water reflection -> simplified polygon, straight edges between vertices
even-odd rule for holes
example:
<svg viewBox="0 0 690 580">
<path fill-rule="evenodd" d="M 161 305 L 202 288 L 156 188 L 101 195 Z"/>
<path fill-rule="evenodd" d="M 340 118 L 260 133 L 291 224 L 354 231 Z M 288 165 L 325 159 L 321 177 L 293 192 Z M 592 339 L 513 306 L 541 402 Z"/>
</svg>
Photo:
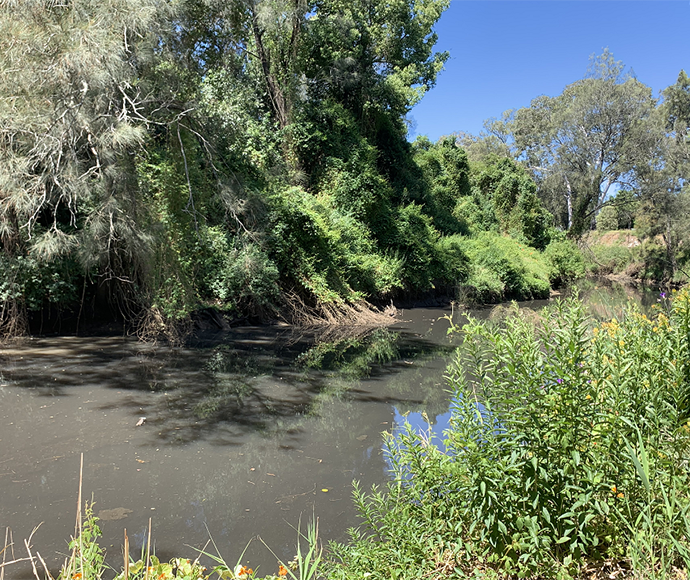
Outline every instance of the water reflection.
<svg viewBox="0 0 690 580">
<path fill-rule="evenodd" d="M 445 449 L 444 440 L 444 433 L 450 426 L 450 422 L 452 414 L 450 410 L 440 414 L 432 418 L 425 411 L 417 412 L 400 413 L 398 409 L 394 407 L 394 426 L 392 433 L 395 448 L 399 448 L 401 444 L 401 437 L 411 430 L 415 435 L 423 436 L 426 441 L 442 450 Z M 393 468 L 392 467 L 390 458 L 386 458 L 389 468 Z"/>
<path fill-rule="evenodd" d="M 658 303 L 659 293 L 658 288 L 647 286 L 635 286 L 616 284 L 604 279 L 602 280 L 584 280 L 577 282 L 574 286 L 578 291 L 590 314 L 597 319 L 602 320 L 621 317 L 625 309 L 631 304 L 637 305 L 643 313 L 649 314 L 653 305 Z"/>
<path fill-rule="evenodd" d="M 426 412 L 434 438 L 440 438 L 449 421 L 450 398 L 443 375 L 453 346 L 446 337 L 450 309 L 421 309 L 403 312 L 402 321 L 389 329 L 314 329 L 298 332 L 286 327 L 248 327 L 201 337 L 193 344 L 179 349 L 154 348 L 123 337 L 86 338 L 63 337 L 35 339 L 0 349 L 0 528 L 11 525 L 17 538 L 27 538 L 36 523 L 45 522 L 33 541 L 54 566 L 73 531 L 80 452 L 85 452 L 85 498 L 94 493 L 110 561 L 117 566 L 123 528 L 127 528 L 134 549 L 143 541 L 149 517 L 153 518 L 157 554 L 163 561 L 179 554 L 194 555 L 188 546 L 203 547 L 210 531 L 225 557 L 234 563 L 246 544 L 258 533 L 284 561 L 293 558 L 295 532 L 290 526 L 316 512 L 323 539 L 343 540 L 346 529 L 359 523 L 351 501 L 352 479 L 360 480 L 364 489 L 386 481 L 390 468 L 382 448 L 382 431 L 398 436 L 406 420 L 416 429 L 427 429 Z M 253 568 L 263 563 L 262 573 L 270 573 L 275 559 L 256 541 L 245 554 Z M 492 308 L 472 313 L 483 318 L 491 316 Z M 589 303 L 601 309 L 595 296 Z M 544 302 L 522 306 L 539 308 Z"/>
<path fill-rule="evenodd" d="M 442 408 L 447 405 L 442 376 L 451 346 L 445 336 L 445 325 L 436 321 L 448 312 L 440 309 L 413 312 L 394 328 L 323 332 L 316 329 L 296 334 L 286 327 L 237 329 L 228 334 L 206 335 L 189 347 L 171 350 L 142 345 L 126 338 L 41 338 L 0 350 L 3 378 L 0 389 L 0 526 L 12 526 L 16 537 L 27 538 L 34 524 L 45 521 L 34 542 L 55 566 L 73 529 L 80 451 L 85 453 L 85 496 L 94 493 L 110 560 L 116 566 L 123 528 L 127 528 L 133 548 L 144 539 L 148 518 L 152 516 L 157 553 L 163 560 L 180 554 L 194 555 L 186 545 L 202 547 L 211 533 L 225 555 L 234 562 L 252 536 L 259 534 L 282 559 L 291 560 L 296 535 L 290 526 L 316 510 L 323 538 L 340 540 L 357 519 L 350 500 L 352 479 L 360 479 L 365 486 L 385 481 L 387 471 L 381 448 L 381 432 L 392 429 L 395 409 Z M 273 558 L 255 541 L 247 553 L 253 567 L 272 564 Z"/>
</svg>

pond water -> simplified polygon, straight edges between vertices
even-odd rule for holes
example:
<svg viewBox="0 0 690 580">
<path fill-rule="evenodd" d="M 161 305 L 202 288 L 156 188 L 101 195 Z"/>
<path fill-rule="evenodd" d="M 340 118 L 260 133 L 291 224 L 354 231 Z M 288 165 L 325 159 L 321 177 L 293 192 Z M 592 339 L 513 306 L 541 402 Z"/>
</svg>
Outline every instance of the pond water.
<svg viewBox="0 0 690 580">
<path fill-rule="evenodd" d="M 93 498 L 110 564 L 120 567 L 124 528 L 136 555 L 145 538 L 151 517 L 156 554 L 162 561 L 177 556 L 196 557 L 195 548 L 203 548 L 210 536 L 228 563 L 236 563 L 248 543 L 241 561 L 268 573 L 276 570 L 276 556 L 287 562 L 293 558 L 300 518 L 303 526 L 316 515 L 322 540 L 345 540 L 347 529 L 359 523 L 351 498 L 353 480 L 360 481 L 364 489 L 387 482 L 388 470 L 380 433 L 399 431 L 406 420 L 419 427 L 424 424 L 423 411 L 439 433 L 447 425 L 449 404 L 443 374 L 454 347 L 446 334 L 451 308 L 402 310 L 397 324 L 385 329 L 338 328 L 304 331 L 278 326 L 237 328 L 225 333 L 201 336 L 189 347 L 173 349 L 142 344 L 129 337 L 52 337 L 28 339 L 0 349 L 0 530 L 12 528 L 16 557 L 24 556 L 23 542 L 40 523 L 31 543 L 55 570 L 68 552 L 67 541 L 74 532 L 81 453 L 84 457 L 83 498 Z M 591 288 L 586 298 L 597 315 L 608 315 L 631 293 Z M 8 578 L 33 578 L 30 568 L 16 566 Z M 492 308 L 472 312 L 477 317 L 490 317 Z M 541 308 L 546 302 L 534 302 L 522 307 Z"/>
</svg>

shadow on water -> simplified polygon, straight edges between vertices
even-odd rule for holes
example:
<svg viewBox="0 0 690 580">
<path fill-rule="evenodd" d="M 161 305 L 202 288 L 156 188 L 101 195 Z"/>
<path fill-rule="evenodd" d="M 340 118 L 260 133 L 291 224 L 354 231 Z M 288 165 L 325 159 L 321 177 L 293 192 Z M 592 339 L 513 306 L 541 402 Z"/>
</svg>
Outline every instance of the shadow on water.
<svg viewBox="0 0 690 580">
<path fill-rule="evenodd" d="M 337 396 L 364 403 L 391 403 L 408 401 L 402 392 L 400 401 L 388 391 L 379 393 L 374 389 L 357 389 L 356 382 L 364 378 L 372 385 L 408 370 L 413 361 L 441 356 L 452 348 L 424 338 L 417 334 L 374 328 L 341 329 L 341 336 L 333 340 L 322 341 L 317 328 L 311 331 L 277 331 L 271 327 L 257 327 L 226 335 L 205 336 L 187 348 L 173 349 L 152 347 L 121 339 L 91 339 L 87 342 L 68 338 L 33 340 L 18 347 L 5 349 L 2 356 L 11 361 L 2 373 L 5 383 L 29 390 L 37 397 L 74 397 L 79 389 L 103 387 L 117 391 L 126 396 L 92 407 L 99 411 L 128 409 L 135 423 L 141 417 L 146 417 L 146 424 L 158 430 L 158 438 L 150 444 L 166 443 L 183 444 L 205 439 L 217 444 L 240 444 L 231 438 L 234 431 L 241 435 L 248 429 L 271 432 L 284 427 L 282 420 L 312 415 L 321 395 Z M 409 403 L 420 403 L 424 400 L 413 396 Z"/>
<path fill-rule="evenodd" d="M 346 528 L 358 523 L 350 499 L 353 478 L 368 485 L 385 481 L 387 471 L 381 448 L 381 431 L 393 428 L 394 409 L 447 408 L 442 376 L 451 346 L 445 336 L 446 322 L 438 320 L 449 311 L 434 309 L 410 312 L 412 320 L 390 328 L 293 331 L 284 327 L 247 327 L 223 334 L 201 336 L 195 343 L 180 349 L 155 348 L 126 338 L 81 338 L 67 337 L 32 339 L 0 349 L 0 527 L 10 526 L 23 539 L 37 522 L 45 521 L 35 539 L 43 555 L 56 554 L 49 562 L 55 567 L 73 529 L 79 453 L 85 452 L 85 490 L 95 495 L 110 561 L 116 566 L 122 530 L 126 526 L 133 544 L 143 542 L 148 516 L 153 516 L 159 558 L 195 554 L 184 545 L 203 546 L 210 530 L 227 557 L 234 558 L 257 532 L 286 561 L 293 557 L 295 534 L 288 524 L 295 525 L 301 514 L 317 513 L 324 539 L 343 539 Z M 247 552 L 253 566 L 275 560 L 256 546 Z"/>
<path fill-rule="evenodd" d="M 297 332 L 287 327 L 243 327 L 224 333 L 204 335 L 182 349 L 157 348 L 128 338 L 86 338 L 64 337 L 31 339 L 0 349 L 0 530 L 10 525 L 17 539 L 28 537 L 36 523 L 44 522 L 33 541 L 55 569 L 73 531 L 80 452 L 85 454 L 85 497 L 94 496 L 110 564 L 119 566 L 123 528 L 127 528 L 134 551 L 143 543 L 151 516 L 157 554 L 163 561 L 179 555 L 193 557 L 211 535 L 232 564 L 257 533 L 285 562 L 293 559 L 296 536 L 292 526 L 316 513 L 323 540 L 344 540 L 347 529 L 360 523 L 350 497 L 354 478 L 365 488 L 388 481 L 389 467 L 382 446 L 381 432 L 399 433 L 406 420 L 419 430 L 430 422 L 437 438 L 448 423 L 450 398 L 443 375 L 454 346 L 447 338 L 449 308 L 405 310 L 399 323 L 389 328 L 310 329 Z M 276 559 L 256 540 L 245 553 L 245 563 L 262 565 L 261 575 L 272 572 Z M 587 298 L 595 311 L 603 313 L 609 300 L 607 290 L 597 288 L 593 298 Z M 473 311 L 476 318 L 498 317 L 505 307 Z M 16 569 L 12 578 L 32 577 L 30 569 Z M 536 310 L 546 301 L 521 305 Z"/>
</svg>

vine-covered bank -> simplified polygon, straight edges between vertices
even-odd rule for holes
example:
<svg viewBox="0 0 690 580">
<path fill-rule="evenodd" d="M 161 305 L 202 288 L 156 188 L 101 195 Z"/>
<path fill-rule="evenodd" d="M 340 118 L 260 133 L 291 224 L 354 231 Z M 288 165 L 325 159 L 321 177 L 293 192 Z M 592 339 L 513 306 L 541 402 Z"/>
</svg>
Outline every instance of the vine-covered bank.
<svg viewBox="0 0 690 580">
<path fill-rule="evenodd" d="M 663 280 L 686 277 L 687 195 L 685 189 L 690 83 L 683 72 L 660 101 L 606 51 L 594 60 L 586 76 L 552 98 L 542 97 L 488 125 L 483 135 L 454 134 L 434 144 L 422 136 L 410 144 L 406 116 L 437 80 L 449 54 L 434 51 L 434 27 L 448 0 L 248 2 L 229 3 L 212 0 L 76 0 L 65 3 L 32 1 L 0 5 L 0 330 L 3 335 L 54 329 L 73 330 L 91 320 L 123 319 L 144 337 L 188 328 L 193 313 L 211 307 L 231 318 L 251 317 L 292 321 L 346 315 L 350 307 L 436 293 L 479 302 L 547 296 L 550 287 L 583 272 L 583 259 L 573 242 L 589 228 L 634 228 L 642 241 L 635 275 Z M 586 140 L 570 129 L 585 126 Z"/>
</svg>

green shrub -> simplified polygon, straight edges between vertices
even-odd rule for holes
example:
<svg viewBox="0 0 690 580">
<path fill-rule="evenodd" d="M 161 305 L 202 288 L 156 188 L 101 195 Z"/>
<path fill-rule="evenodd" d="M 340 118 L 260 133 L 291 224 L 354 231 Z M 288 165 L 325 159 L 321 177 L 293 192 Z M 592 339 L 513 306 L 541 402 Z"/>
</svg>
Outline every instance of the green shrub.
<svg viewBox="0 0 690 580">
<path fill-rule="evenodd" d="M 594 274 L 603 275 L 624 272 L 637 260 L 639 250 L 618 244 L 613 245 L 593 243 L 589 248 L 591 253 L 587 261 L 587 269 Z"/>
<path fill-rule="evenodd" d="M 607 231 L 616 230 L 619 228 L 618 219 L 618 211 L 616 207 L 611 205 L 605 205 L 599 212 L 596 217 L 596 228 L 600 231 Z"/>
<path fill-rule="evenodd" d="M 463 219 L 459 219 L 452 213 L 459 199 L 470 195 L 471 191 L 469 178 L 470 168 L 465 151 L 457 146 L 453 138 L 444 138 L 433 144 L 425 137 L 418 137 L 412 145 L 414 152 L 414 162 L 419 169 L 422 177 L 419 187 L 426 212 L 433 216 L 435 227 L 444 234 L 469 234 L 467 223 Z"/>
<path fill-rule="evenodd" d="M 545 209 L 537 196 L 535 187 L 519 197 L 516 205 L 510 215 L 507 231 L 526 242 L 530 246 L 542 250 L 550 243 L 550 235 L 554 217 Z"/>
<path fill-rule="evenodd" d="M 396 254 L 392 255 L 380 253 L 368 253 L 352 256 L 348 265 L 353 278 L 352 283 L 354 287 L 359 289 L 371 297 L 385 297 L 403 287 L 403 278 L 404 260 Z"/>
<path fill-rule="evenodd" d="M 547 263 L 538 251 L 511 238 L 490 232 L 482 232 L 478 235 L 464 242 L 463 247 L 469 258 L 472 265 L 466 285 L 466 292 L 487 296 L 496 290 L 500 290 L 497 301 L 509 298 L 521 299 L 548 298 L 550 288 Z M 500 288 L 495 281 L 500 282 Z"/>
<path fill-rule="evenodd" d="M 501 232 L 507 233 L 538 249 L 543 249 L 549 242 L 550 225 L 553 221 L 552 216 L 545 210 L 536 194 L 537 188 L 536 183 L 529 176 L 523 167 L 510 158 L 491 155 L 483 162 L 472 167 L 472 190 L 475 206 L 482 209 L 480 215 L 465 203 L 465 210 L 455 207 L 458 213 L 467 213 L 473 223 L 485 230 L 493 229 L 496 224 Z"/>
<path fill-rule="evenodd" d="M 643 264 L 642 277 L 650 280 L 657 281 L 667 280 L 671 274 L 672 269 L 665 246 L 657 240 L 647 238 L 642 244 L 640 250 L 640 254 Z"/>
<path fill-rule="evenodd" d="M 56 305 L 62 307 L 72 306 L 78 299 L 77 285 L 82 274 L 75 260 L 70 257 L 61 257 L 47 261 L 41 261 L 30 255 L 22 255 L 11 257 L 4 255 L 0 255 L 0 307 L 5 303 L 12 301 L 21 301 L 28 310 L 38 310 L 46 304 Z"/>
<path fill-rule="evenodd" d="M 471 319 L 462 329 L 464 337 L 456 359 L 449 367 L 449 381 L 454 393 L 450 426 L 439 445 L 432 444 L 430 430 L 419 433 L 409 427 L 404 435 L 386 442 L 395 478 L 385 491 L 365 494 L 355 487 L 355 498 L 365 523 L 348 545 L 336 545 L 334 552 L 339 559 L 328 578 L 361 578 L 366 572 L 377 578 L 413 578 L 487 573 L 487 568 L 502 577 L 569 577 L 584 572 L 584 563 L 624 561 L 635 577 L 685 576 L 690 562 L 690 473 L 687 468 L 690 439 L 688 396 L 690 389 L 690 292 L 683 290 L 671 301 L 662 293 L 655 316 L 648 318 L 631 307 L 622 319 L 594 324 L 577 298 L 558 303 L 537 319 L 515 309 L 500 326 Z"/>
<path fill-rule="evenodd" d="M 463 248 L 465 237 L 457 235 L 445 236 L 440 237 L 436 244 L 436 250 L 441 267 L 439 274 L 438 274 L 440 281 L 452 285 L 456 285 L 465 281 L 468 277 L 470 268 L 469 264 L 469 260 Z"/>
<path fill-rule="evenodd" d="M 441 267 L 436 250 L 436 245 L 439 239 L 439 234 L 433 227 L 432 218 L 424 214 L 421 206 L 413 203 L 399 209 L 396 218 L 395 246 L 399 249 L 405 261 L 404 272 L 404 278 L 411 290 L 418 291 L 425 291 L 430 289 Z"/>
<path fill-rule="evenodd" d="M 321 303 L 337 302 L 387 294 L 401 287 L 405 276 L 405 266 L 410 260 L 414 263 L 426 260 L 423 251 L 427 245 L 434 249 L 430 240 L 423 238 L 429 232 L 422 227 L 422 239 L 411 239 L 411 249 L 422 248 L 420 254 L 408 255 L 404 252 L 409 248 L 392 245 L 392 250 L 384 252 L 379 249 L 369 228 L 352 214 L 342 211 L 332 196 L 324 194 L 316 197 L 299 188 L 291 188 L 275 193 L 271 201 L 273 208 L 271 220 L 273 224 L 268 242 L 268 254 L 279 270 L 282 284 L 294 288 L 311 299 Z M 425 216 L 419 213 L 419 219 L 433 231 Z M 410 236 L 419 233 L 416 229 Z M 410 224 L 403 222 L 403 227 Z"/>
<path fill-rule="evenodd" d="M 329 159 L 326 174 L 319 184 L 320 195 L 332 197 L 334 207 L 343 213 L 347 213 L 362 222 L 371 225 L 378 224 L 383 225 L 389 219 L 390 207 L 390 187 L 385 180 L 376 170 L 374 149 L 370 148 L 355 151 L 348 162 L 335 158 Z"/>
<path fill-rule="evenodd" d="M 462 285 L 460 291 L 459 298 L 462 303 L 473 305 L 474 304 L 490 304 L 497 303 L 503 300 L 505 295 L 505 285 L 497 273 L 485 266 L 475 263 L 471 265 L 469 275 L 466 284 Z"/>
<path fill-rule="evenodd" d="M 544 255 L 549 265 L 549 279 L 553 286 L 559 286 L 569 281 L 575 280 L 584 276 L 585 272 L 585 268 L 584 259 L 576 244 L 569 240 L 557 240 L 552 242 L 545 248 Z"/>
<path fill-rule="evenodd" d="M 491 200 L 475 187 L 471 196 L 460 198 L 457 203 L 452 212 L 453 216 L 457 219 L 459 223 L 463 223 L 470 231 L 474 233 L 482 231 L 493 231 L 498 230 L 499 224 Z"/>
<path fill-rule="evenodd" d="M 270 259 L 254 242 L 240 238 L 234 240 L 236 245 L 231 246 L 223 233 L 218 229 L 213 228 L 212 244 L 216 254 L 220 254 L 220 265 L 210 273 L 208 284 L 214 296 L 224 304 L 242 311 L 269 307 L 277 302 L 280 294 L 278 283 L 279 275 L 277 267 Z"/>
</svg>

